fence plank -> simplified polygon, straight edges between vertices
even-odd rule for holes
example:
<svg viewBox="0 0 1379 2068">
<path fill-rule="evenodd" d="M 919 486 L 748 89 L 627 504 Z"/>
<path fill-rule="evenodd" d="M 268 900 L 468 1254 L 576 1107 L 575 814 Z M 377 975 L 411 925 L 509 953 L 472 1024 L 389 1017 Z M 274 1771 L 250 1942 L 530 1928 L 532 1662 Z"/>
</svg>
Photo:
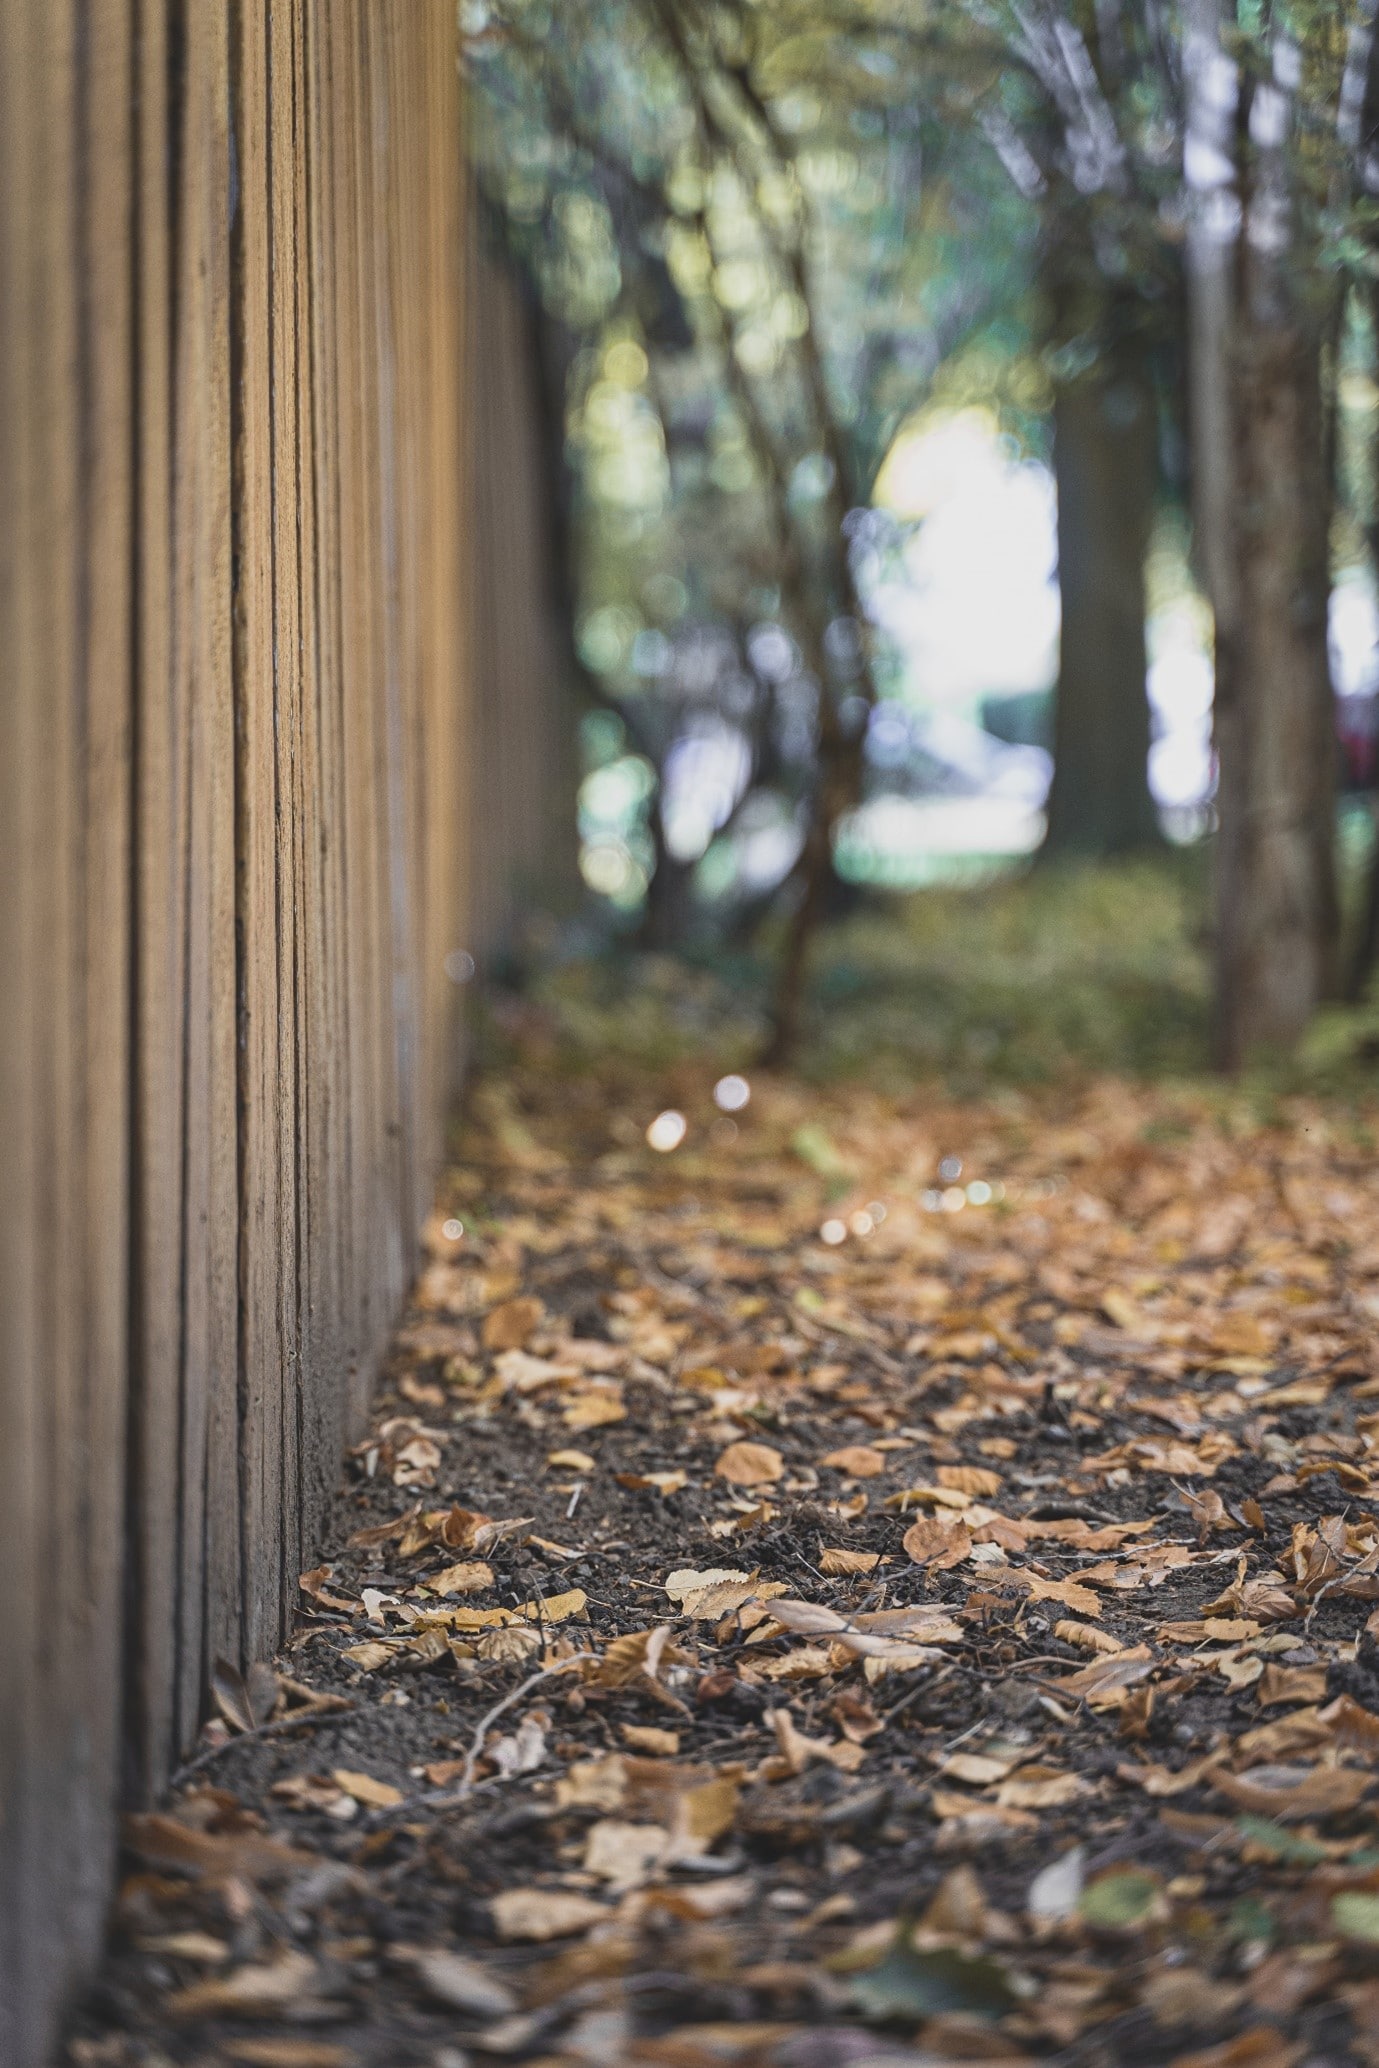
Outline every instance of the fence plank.
<svg viewBox="0 0 1379 2068">
<path fill-rule="evenodd" d="M 10 0 L 0 10 L 0 635 L 6 678 L 0 705 L 0 959 L 0 1159 L 7 1204 L 0 1253 L 0 1557 L 7 1581 L 7 1669 L 0 1677 L 0 2059 L 36 2060 L 51 1999 L 96 1944 L 110 1859 L 119 1708 L 120 1528 L 125 1391 L 127 1174 L 131 583 L 127 525 L 131 486 L 131 314 L 125 238 L 132 167 L 129 23 L 115 10 L 80 11 L 67 0 L 37 11 Z"/>
<path fill-rule="evenodd" d="M 502 330 L 476 324 L 453 0 L 44 0 L 0 0 L 0 879 L 0 1170 L 0 1532 L 9 1670 L 0 1674 L 0 2062 L 40 2068 L 64 1992 L 95 1954 L 120 1794 L 148 1800 L 196 1735 L 213 1659 L 264 1656 L 287 1629 L 301 1568 L 414 1263 L 453 1080 L 455 996 L 444 957 L 476 933 L 462 902 L 486 823 L 511 878 L 537 798 L 545 646 L 504 676 L 498 616 L 486 635 L 493 677 L 519 701 L 484 718 L 495 782 L 473 777 L 474 503 L 467 490 L 474 354 L 508 349 Z M 541 561 L 518 375 L 483 446 L 515 636 L 524 606 L 524 551 Z"/>
<path fill-rule="evenodd" d="M 145 6 L 139 42 L 140 365 L 138 547 L 141 576 L 136 733 L 136 998 L 134 1366 L 130 1545 L 138 1668 L 129 1679 L 136 1784 L 145 1794 L 197 1720 L 208 1660 L 237 1640 L 238 1619 L 234 899 L 229 420 L 229 225 L 222 205 L 229 174 L 229 47 L 224 14 L 195 9 L 181 27 L 184 94 L 176 133 L 168 133 L 168 0 Z"/>
</svg>

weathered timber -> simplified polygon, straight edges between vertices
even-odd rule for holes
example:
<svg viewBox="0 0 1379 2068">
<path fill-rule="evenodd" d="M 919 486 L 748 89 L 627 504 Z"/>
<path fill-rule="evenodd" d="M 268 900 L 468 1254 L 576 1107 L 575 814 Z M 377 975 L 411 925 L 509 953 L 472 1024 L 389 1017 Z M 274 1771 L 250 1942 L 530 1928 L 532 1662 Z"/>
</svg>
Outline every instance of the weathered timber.
<svg viewBox="0 0 1379 2068">
<path fill-rule="evenodd" d="M 443 0 L 0 0 L 0 1172 L 0 1555 L 8 1608 L 0 1696 L 0 2062 L 37 2068 L 101 1934 L 121 1801 L 148 1801 L 197 1734 L 214 1658 L 262 1656 L 283 1636 L 324 1505 L 412 1270 L 456 1070 L 455 951 L 496 941 L 560 840 L 554 786 L 562 683 L 528 353 L 515 351 L 516 289 L 477 245 L 465 173 L 455 6 Z"/>
</svg>

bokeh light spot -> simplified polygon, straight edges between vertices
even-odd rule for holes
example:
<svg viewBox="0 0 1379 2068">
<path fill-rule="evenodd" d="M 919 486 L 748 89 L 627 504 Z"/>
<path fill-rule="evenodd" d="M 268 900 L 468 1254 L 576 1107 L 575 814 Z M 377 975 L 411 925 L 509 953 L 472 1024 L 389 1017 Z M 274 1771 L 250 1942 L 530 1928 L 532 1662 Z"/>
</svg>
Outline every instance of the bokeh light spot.
<svg viewBox="0 0 1379 2068">
<path fill-rule="evenodd" d="M 656 1116 L 647 1128 L 646 1139 L 651 1148 L 661 1153 L 670 1153 L 680 1146 L 687 1134 L 687 1121 L 683 1114 L 673 1109 L 667 1109 Z"/>
</svg>

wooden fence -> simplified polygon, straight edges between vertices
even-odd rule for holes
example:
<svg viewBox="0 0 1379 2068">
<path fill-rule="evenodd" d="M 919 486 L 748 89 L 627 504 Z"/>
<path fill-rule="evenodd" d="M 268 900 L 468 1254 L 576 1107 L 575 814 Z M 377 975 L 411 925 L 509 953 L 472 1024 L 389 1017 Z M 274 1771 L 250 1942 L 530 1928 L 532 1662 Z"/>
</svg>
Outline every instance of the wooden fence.
<svg viewBox="0 0 1379 2068">
<path fill-rule="evenodd" d="M 0 0 L 0 1320 L 0 1565 L 7 1599 L 0 1683 L 0 2062 L 39 2068 L 63 1999 L 97 1952 L 113 1862 L 117 1805 L 155 1790 L 200 1723 L 209 1662 L 262 1655 L 279 1639 L 348 1430 L 362 1413 L 378 1351 L 408 1281 L 454 1073 L 453 955 L 511 918 L 510 884 L 551 838 L 548 631 L 524 632 L 524 598 L 543 592 L 539 504 L 502 279 L 475 252 L 465 187 L 453 0 Z M 504 530 L 505 621 L 495 622 L 473 515 Z M 496 791 L 477 764 L 483 741 L 507 757 Z M 518 455 L 494 449 L 492 410 L 506 411 Z M 502 860 L 479 897 L 475 855 Z M 500 677 L 511 727 L 484 700 Z M 529 642 L 515 676 L 504 658 L 508 640 Z"/>
</svg>

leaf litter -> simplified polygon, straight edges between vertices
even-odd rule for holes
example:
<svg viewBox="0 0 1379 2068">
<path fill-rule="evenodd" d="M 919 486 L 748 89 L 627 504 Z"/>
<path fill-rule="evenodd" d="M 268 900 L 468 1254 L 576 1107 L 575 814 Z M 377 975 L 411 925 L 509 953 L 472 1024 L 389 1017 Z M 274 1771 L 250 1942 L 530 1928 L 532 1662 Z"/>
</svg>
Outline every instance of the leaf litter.
<svg viewBox="0 0 1379 2068">
<path fill-rule="evenodd" d="M 203 1739 L 162 1808 L 130 1819 L 110 1962 L 68 2045 L 76 2068 L 470 2068 L 481 2062 L 791 2068 L 1039 2059 L 1247 2068 L 1379 2058 L 1379 1193 L 1364 1121 L 1303 1103 L 1259 1119 L 1237 1100 L 1115 1084 L 965 1107 L 761 1082 L 731 1139 L 711 1131 L 710 1085 L 687 1064 L 656 1084 L 523 1076 L 477 1103 L 378 1395 L 280 1659 L 216 1667 Z M 674 1106 L 688 1127 L 671 1155 L 642 1147 L 647 1118 Z"/>
</svg>

